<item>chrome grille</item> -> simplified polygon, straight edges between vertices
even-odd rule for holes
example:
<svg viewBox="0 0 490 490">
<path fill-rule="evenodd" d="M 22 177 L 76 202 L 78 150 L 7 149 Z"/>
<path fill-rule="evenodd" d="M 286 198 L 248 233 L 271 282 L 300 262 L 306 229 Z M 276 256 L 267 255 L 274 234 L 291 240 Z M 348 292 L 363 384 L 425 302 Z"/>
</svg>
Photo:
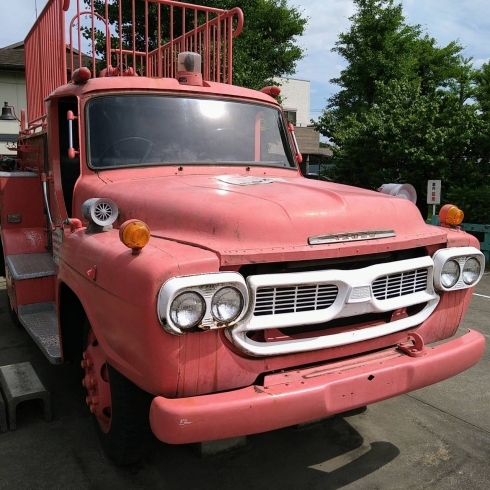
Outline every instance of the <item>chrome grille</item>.
<svg viewBox="0 0 490 490">
<path fill-rule="evenodd" d="M 329 308 L 334 302 L 338 294 L 338 287 L 330 284 L 315 284 L 310 285 L 258 288 L 256 294 L 256 300 L 254 312 L 254 316 L 273 315 L 278 314 L 302 312 L 321 310 Z"/>
<path fill-rule="evenodd" d="M 427 286 L 428 270 L 424 268 L 381 277 L 375 280 L 372 285 L 372 290 L 376 299 L 383 300 L 407 295 L 426 290 Z"/>
</svg>

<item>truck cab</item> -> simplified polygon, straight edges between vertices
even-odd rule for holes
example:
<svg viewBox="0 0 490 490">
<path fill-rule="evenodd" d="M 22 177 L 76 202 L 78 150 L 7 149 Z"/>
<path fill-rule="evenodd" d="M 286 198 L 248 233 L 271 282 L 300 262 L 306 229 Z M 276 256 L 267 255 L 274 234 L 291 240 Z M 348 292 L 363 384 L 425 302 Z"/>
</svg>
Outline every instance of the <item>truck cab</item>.
<svg viewBox="0 0 490 490">
<path fill-rule="evenodd" d="M 81 361 L 87 402 L 106 453 L 117 463 L 126 464 L 136 460 L 150 430 L 162 442 L 177 444 L 216 440 L 271 430 L 339 413 L 414 390 L 453 376 L 477 363 L 484 351 L 484 336 L 474 331 L 454 337 L 485 265 L 477 240 L 446 220 L 441 227 L 428 226 L 411 200 L 334 183 L 305 179 L 299 170 L 300 154 L 292 131 L 271 86 L 257 92 L 211 78 L 208 60 L 201 69 L 199 53 L 187 50 L 182 36 L 155 51 L 159 57 L 170 45 L 178 61 L 168 75 L 163 60 L 150 76 L 151 54 L 147 54 L 145 69 L 138 69 L 136 50 L 131 67 L 109 64 L 101 71 L 72 67 L 72 79 L 45 94 L 45 111 L 24 126 L 18 147 L 19 170 L 0 173 L 2 241 L 10 307 L 52 363 Z M 210 31 L 223 20 L 241 29 L 241 11 L 214 11 L 198 31 Z M 179 1 L 143 0 L 173 9 L 183 8 Z M 49 1 L 43 15 L 69 3 Z M 121 47 L 113 49 L 119 61 L 132 52 Z"/>
</svg>

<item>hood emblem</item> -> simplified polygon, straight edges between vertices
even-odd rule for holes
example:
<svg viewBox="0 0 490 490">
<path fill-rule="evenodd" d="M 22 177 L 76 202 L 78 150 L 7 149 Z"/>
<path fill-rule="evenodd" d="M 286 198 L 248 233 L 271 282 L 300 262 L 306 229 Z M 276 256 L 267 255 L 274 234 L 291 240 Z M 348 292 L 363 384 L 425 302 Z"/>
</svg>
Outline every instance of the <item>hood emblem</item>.
<svg viewBox="0 0 490 490">
<path fill-rule="evenodd" d="M 239 176 L 221 176 L 216 180 L 229 184 L 244 186 L 248 185 L 267 184 L 278 182 L 288 182 L 281 178 L 267 178 L 251 176 L 245 176 L 247 177 Z"/>
<path fill-rule="evenodd" d="M 385 238 L 397 237 L 394 230 L 368 230 L 366 231 L 362 231 L 342 233 L 314 236 L 308 238 L 308 245 L 314 245 L 347 242 L 371 240 Z"/>
</svg>

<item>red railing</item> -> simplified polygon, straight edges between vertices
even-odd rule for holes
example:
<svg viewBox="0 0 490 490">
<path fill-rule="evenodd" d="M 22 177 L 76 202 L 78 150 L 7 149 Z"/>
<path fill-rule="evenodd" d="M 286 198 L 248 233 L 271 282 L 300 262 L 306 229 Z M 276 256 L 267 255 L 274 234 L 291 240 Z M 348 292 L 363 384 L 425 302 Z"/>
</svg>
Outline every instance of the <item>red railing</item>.
<svg viewBox="0 0 490 490">
<path fill-rule="evenodd" d="M 25 61 L 27 96 L 27 112 L 29 121 L 39 120 L 45 113 L 44 99 L 56 88 L 67 83 L 65 25 L 63 8 L 70 0 L 50 0 L 38 18 L 25 39 Z"/>
<path fill-rule="evenodd" d="M 131 12 L 123 12 L 122 0 L 103 0 L 96 9 L 93 0 L 87 0 L 82 6 L 83 0 L 76 0 L 76 12 L 68 24 L 69 44 L 65 40 L 65 14 L 70 8 L 70 0 L 48 0 L 47 4 L 26 38 L 25 42 L 27 97 L 29 126 L 45 114 L 44 100 L 53 90 L 67 82 L 67 73 L 81 66 L 90 66 L 93 78 L 100 75 L 101 61 L 95 47 L 100 50 L 101 39 L 105 39 L 105 68 L 112 74 L 127 74 L 136 73 L 143 76 L 160 77 L 172 77 L 176 75 L 178 53 L 186 50 L 200 53 L 203 63 L 202 72 L 204 80 L 232 84 L 232 56 L 233 38 L 240 34 L 244 20 L 242 11 L 238 8 L 225 10 L 195 5 L 174 0 L 125 0 L 130 4 Z M 148 32 L 151 24 L 153 37 Z"/>
<path fill-rule="evenodd" d="M 243 27 L 243 13 L 238 7 L 228 11 L 167 0 L 145 0 L 145 4 L 153 3 L 157 4 L 158 33 L 161 33 L 161 5 L 168 5 L 169 23 L 170 28 L 169 39 L 164 44 L 158 36 L 157 48 L 146 54 L 147 65 L 146 72 L 148 76 L 171 77 L 175 75 L 178 53 L 184 51 L 192 51 L 201 54 L 203 62 L 203 76 L 204 80 L 226 83 L 232 83 L 232 54 L 233 38 L 239 35 Z M 181 35 L 174 38 L 174 27 L 175 9 L 181 9 L 178 13 L 182 21 Z M 145 37 L 148 41 L 148 32 L 146 28 Z M 144 25 L 148 26 L 147 18 Z M 192 24 L 189 30 L 187 24 Z M 148 15 L 147 8 L 144 15 Z"/>
</svg>

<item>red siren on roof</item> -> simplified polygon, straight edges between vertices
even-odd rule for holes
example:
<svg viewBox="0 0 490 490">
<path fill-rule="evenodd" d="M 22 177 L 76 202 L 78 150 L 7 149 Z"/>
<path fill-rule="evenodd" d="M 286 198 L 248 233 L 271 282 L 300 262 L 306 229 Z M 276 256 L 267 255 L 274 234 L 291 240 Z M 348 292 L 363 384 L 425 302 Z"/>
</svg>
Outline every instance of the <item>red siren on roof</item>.
<svg viewBox="0 0 490 490">
<path fill-rule="evenodd" d="M 280 95 L 281 91 L 280 87 L 275 85 L 271 86 L 267 86 L 260 89 L 260 92 L 264 93 L 271 96 L 271 97 L 276 98 Z"/>
<path fill-rule="evenodd" d="M 89 69 L 85 67 L 81 67 L 73 71 L 73 73 L 71 79 L 73 83 L 78 84 L 82 84 L 87 82 L 91 77 L 91 73 Z"/>
</svg>

